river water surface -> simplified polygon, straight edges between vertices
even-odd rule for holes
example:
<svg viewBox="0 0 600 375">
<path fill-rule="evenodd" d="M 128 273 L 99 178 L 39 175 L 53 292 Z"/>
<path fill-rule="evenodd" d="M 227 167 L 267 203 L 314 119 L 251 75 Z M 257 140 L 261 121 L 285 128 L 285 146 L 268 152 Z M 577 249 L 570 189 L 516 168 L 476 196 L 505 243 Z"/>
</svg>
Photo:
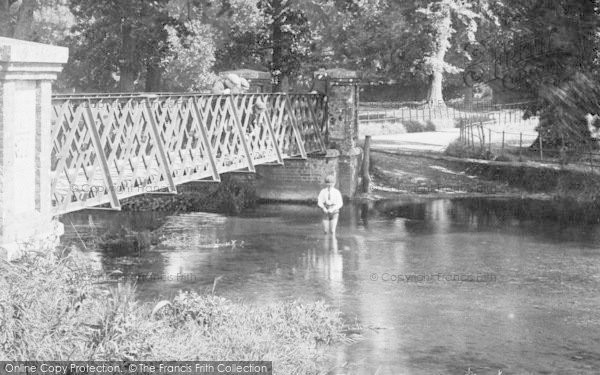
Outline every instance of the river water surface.
<svg viewBox="0 0 600 375">
<path fill-rule="evenodd" d="M 448 374 L 464 375 L 468 368 L 478 375 L 517 374 L 600 374 L 600 225 L 568 219 L 559 220 L 538 204 L 532 205 L 525 201 L 466 200 L 434 200 L 418 203 L 395 201 L 350 205 L 344 208 L 336 238 L 321 234 L 319 211 L 313 207 L 293 205 L 262 205 L 237 217 L 208 213 L 160 214 L 85 211 L 64 216 L 66 242 L 90 241 L 95 237 L 123 226 L 138 231 L 150 228 L 159 234 L 158 244 L 142 254 L 97 252 L 104 269 L 132 274 L 155 274 L 159 280 L 139 282 L 138 292 L 141 299 L 150 301 L 172 297 L 180 290 L 211 291 L 217 277 L 215 293 L 236 300 L 259 304 L 298 298 L 305 301 L 323 300 L 340 309 L 349 322 L 358 322 L 364 329 L 364 340 L 339 347 L 331 357 L 332 374 Z"/>
</svg>

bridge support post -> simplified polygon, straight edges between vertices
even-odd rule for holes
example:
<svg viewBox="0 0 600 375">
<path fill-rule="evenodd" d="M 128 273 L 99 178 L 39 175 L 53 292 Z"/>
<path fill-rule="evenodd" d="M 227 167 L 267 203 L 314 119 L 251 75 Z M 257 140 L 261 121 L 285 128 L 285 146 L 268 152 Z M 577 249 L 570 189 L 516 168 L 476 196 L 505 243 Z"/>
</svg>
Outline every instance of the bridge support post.
<svg viewBox="0 0 600 375">
<path fill-rule="evenodd" d="M 359 83 L 358 74 L 354 71 L 342 69 L 329 69 L 327 70 L 320 70 L 314 73 L 315 87 L 321 87 L 327 96 L 328 104 L 327 126 L 328 132 L 327 140 L 329 148 L 337 149 L 340 153 L 338 165 L 338 181 L 339 189 L 345 197 L 351 198 L 356 194 L 358 182 L 361 153 L 361 149 L 357 147 L 358 133 L 358 125 Z"/>
<path fill-rule="evenodd" d="M 0 38 L 0 258 L 11 260 L 18 257 L 20 251 L 25 250 L 29 244 L 32 250 L 37 250 L 50 236 L 54 237 L 63 227 L 52 222 L 51 205 L 51 153 L 52 149 L 51 126 L 51 84 L 68 58 L 69 49 L 7 38 Z"/>
</svg>

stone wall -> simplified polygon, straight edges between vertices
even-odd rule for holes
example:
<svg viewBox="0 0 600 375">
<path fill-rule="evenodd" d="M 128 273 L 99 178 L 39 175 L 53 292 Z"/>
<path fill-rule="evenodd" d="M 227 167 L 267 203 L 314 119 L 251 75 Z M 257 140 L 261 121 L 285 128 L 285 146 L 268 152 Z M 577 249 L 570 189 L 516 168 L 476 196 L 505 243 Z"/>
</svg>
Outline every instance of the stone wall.
<svg viewBox="0 0 600 375">
<path fill-rule="evenodd" d="M 306 159 L 288 159 L 284 160 L 284 165 L 261 165 L 256 167 L 256 173 L 255 180 L 257 197 L 262 200 L 279 201 L 316 201 L 319 192 L 324 186 L 324 180 L 327 175 L 332 174 L 338 177 L 339 173 L 339 167 L 338 163 L 340 154 L 337 150 L 328 150 L 327 154 L 322 156 L 310 156 Z M 336 187 L 343 191 L 345 188 L 345 182 L 338 178 Z"/>
<path fill-rule="evenodd" d="M 359 174 L 362 163 L 362 153 L 360 148 L 354 148 L 352 153 L 340 155 L 338 162 L 338 178 L 342 195 L 346 198 L 352 198 L 358 193 Z"/>
</svg>

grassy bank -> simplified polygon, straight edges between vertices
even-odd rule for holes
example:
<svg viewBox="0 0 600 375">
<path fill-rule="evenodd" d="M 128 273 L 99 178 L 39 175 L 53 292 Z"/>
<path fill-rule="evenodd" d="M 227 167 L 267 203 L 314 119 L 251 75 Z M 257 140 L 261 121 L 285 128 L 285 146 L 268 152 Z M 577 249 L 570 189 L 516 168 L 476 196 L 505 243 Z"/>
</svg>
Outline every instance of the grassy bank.
<svg viewBox="0 0 600 375">
<path fill-rule="evenodd" d="M 344 340 L 342 321 L 338 313 L 321 303 L 305 304 L 293 302 L 264 306 L 238 304 L 217 296 L 181 292 L 174 300 L 150 304 L 137 302 L 133 287 L 129 284 L 98 283 L 99 270 L 81 254 L 75 251 L 66 256 L 53 254 L 28 255 L 16 263 L 0 262 L 0 360 L 272 360 L 275 374 L 312 374 L 325 373 L 324 356 L 330 345 Z"/>
<path fill-rule="evenodd" d="M 588 221 L 596 221 L 600 216 L 600 174 L 573 168 L 535 163 L 525 163 L 463 158 L 434 154 L 395 153 L 378 151 L 372 153 L 372 175 L 375 181 L 385 188 L 393 188 L 404 194 L 452 197 L 469 195 L 506 196 L 529 198 L 548 202 L 550 199 L 558 210 L 547 214 L 553 216 L 576 217 Z M 446 194 L 448 190 L 454 190 L 454 194 Z M 459 190 L 463 194 L 455 194 Z"/>
<path fill-rule="evenodd" d="M 466 169 L 467 173 L 479 176 L 486 179 L 507 183 L 511 186 L 520 188 L 529 193 L 544 193 L 550 197 L 560 209 L 561 214 L 568 214 L 572 213 L 586 219 L 596 220 L 600 211 L 600 175 L 565 169 L 558 169 L 517 165 L 510 163 L 492 163 L 488 164 L 472 163 Z"/>
<path fill-rule="evenodd" d="M 466 166 L 466 172 L 491 180 L 507 183 L 511 186 L 523 189 L 527 192 L 540 193 L 545 193 L 558 201 L 577 204 L 591 204 L 594 210 L 600 209 L 600 175 L 589 170 L 589 166 L 584 168 L 579 165 L 569 165 L 534 163 L 527 163 L 510 154 L 502 154 L 495 156 L 482 151 L 476 152 L 457 141 L 449 145 L 445 155 L 457 158 L 455 162 Z M 494 159 L 492 160 L 474 160 L 472 159 Z"/>
<path fill-rule="evenodd" d="M 482 150 L 473 150 L 457 141 L 449 145 L 445 153 L 452 158 L 455 164 L 464 168 L 465 172 L 490 180 L 502 182 L 531 193 L 544 193 L 558 201 L 577 204 L 591 205 L 594 210 L 600 208 L 600 174 L 591 171 L 589 167 L 576 164 L 553 164 L 537 162 L 527 162 L 514 155 L 507 153 L 495 155 Z"/>
</svg>

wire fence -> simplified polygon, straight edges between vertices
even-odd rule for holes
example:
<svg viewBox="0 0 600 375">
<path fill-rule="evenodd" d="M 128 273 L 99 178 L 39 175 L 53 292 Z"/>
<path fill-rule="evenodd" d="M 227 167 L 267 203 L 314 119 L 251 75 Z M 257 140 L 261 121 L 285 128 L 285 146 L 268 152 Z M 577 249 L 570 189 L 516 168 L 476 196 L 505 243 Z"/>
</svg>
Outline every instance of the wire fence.
<svg viewBox="0 0 600 375">
<path fill-rule="evenodd" d="M 531 102 L 524 102 L 505 104 L 492 104 L 488 102 L 460 103 L 453 103 L 434 105 L 421 102 L 361 102 L 359 109 L 359 123 L 364 124 L 379 124 L 384 123 L 401 125 L 412 122 L 434 122 L 445 127 L 458 127 L 463 123 L 472 123 L 482 121 L 493 121 L 498 125 L 504 126 L 508 125 L 529 127 L 537 125 L 537 117 L 525 118 L 525 107 Z"/>
<path fill-rule="evenodd" d="M 424 102 L 360 102 L 359 113 L 359 124 L 366 130 L 374 130 L 368 125 L 385 126 L 387 131 L 409 132 L 413 129 L 428 130 L 440 130 L 439 126 L 459 129 L 459 143 L 465 152 L 473 157 L 496 158 L 519 161 L 535 161 L 547 163 L 582 165 L 593 170 L 600 171 L 600 152 L 593 146 L 588 149 L 571 150 L 566 148 L 552 148 L 545 146 L 539 137 L 537 129 L 540 119 L 536 116 L 526 116 L 526 108 L 533 103 L 529 101 L 504 104 L 492 104 L 488 101 L 482 101 L 469 103 L 450 101 L 439 105 L 431 105 Z M 428 123 L 436 126 L 424 127 Z M 411 126 L 418 122 L 421 126 Z"/>
<path fill-rule="evenodd" d="M 473 155 L 484 156 L 488 158 L 494 157 L 498 158 L 505 157 L 507 161 L 516 160 L 523 161 L 527 160 L 559 164 L 574 164 L 583 165 L 600 172 L 600 152 L 591 147 L 587 150 L 579 150 L 575 153 L 565 148 L 551 148 L 545 147 L 541 139 L 536 131 L 509 131 L 496 129 L 493 121 L 482 122 L 461 125 L 459 129 L 459 142 Z"/>
</svg>

